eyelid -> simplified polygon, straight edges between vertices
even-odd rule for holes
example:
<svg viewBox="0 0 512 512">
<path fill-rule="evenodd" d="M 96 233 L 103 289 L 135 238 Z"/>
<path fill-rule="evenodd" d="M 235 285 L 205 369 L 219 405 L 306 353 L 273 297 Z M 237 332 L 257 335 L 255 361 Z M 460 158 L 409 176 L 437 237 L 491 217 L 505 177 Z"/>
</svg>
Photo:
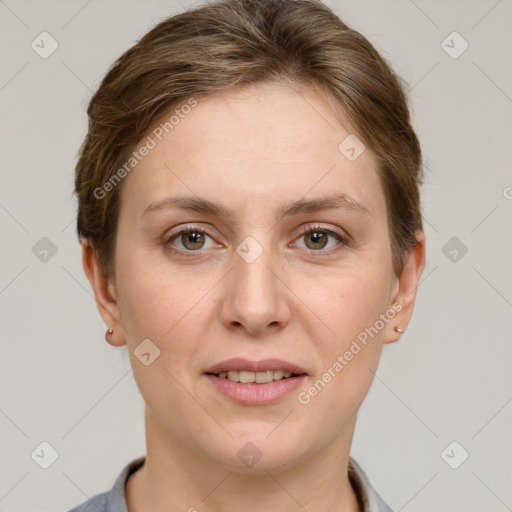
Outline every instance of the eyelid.
<svg viewBox="0 0 512 512">
<path fill-rule="evenodd" d="M 175 236 L 188 231 L 196 231 L 204 233 L 212 236 L 209 230 L 198 224 L 182 224 L 175 227 L 165 233 L 162 239 L 167 242 Z"/>
<path fill-rule="evenodd" d="M 349 240 L 349 235 L 345 232 L 334 227 L 329 225 L 323 225 L 319 223 L 315 223 L 311 224 L 302 226 L 299 231 L 299 237 L 314 230 L 325 231 L 336 235 L 342 239 Z"/>
</svg>

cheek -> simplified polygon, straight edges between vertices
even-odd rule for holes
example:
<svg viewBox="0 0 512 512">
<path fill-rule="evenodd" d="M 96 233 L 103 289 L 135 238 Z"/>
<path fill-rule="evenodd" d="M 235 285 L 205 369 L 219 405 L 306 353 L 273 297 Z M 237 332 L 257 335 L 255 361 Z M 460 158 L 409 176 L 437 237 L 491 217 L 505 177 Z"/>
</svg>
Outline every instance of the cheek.
<svg viewBox="0 0 512 512">
<path fill-rule="evenodd" d="M 190 399 L 183 391 L 182 385 L 187 385 L 189 363 L 197 348 L 193 337 L 194 323 L 189 320 L 197 308 L 191 308 L 197 301 L 195 288 L 184 284 L 183 279 L 172 279 L 163 276 L 161 269 L 154 265 L 126 257 L 120 261 L 119 270 L 122 277 L 118 285 L 120 300 L 121 319 L 125 330 L 126 341 L 130 351 L 132 368 L 135 380 L 147 406 L 159 417 L 166 417 L 166 423 L 177 429 L 181 423 L 171 416 L 167 417 L 168 411 L 185 410 L 183 403 Z M 154 346 L 149 344 L 150 364 L 145 365 L 137 355 L 143 352 L 138 348 L 148 338 Z M 191 401 L 190 408 L 194 407 Z"/>
<path fill-rule="evenodd" d="M 154 339 L 156 343 L 161 342 L 172 335 L 175 330 L 182 329 L 187 324 L 180 321 L 188 315 L 197 293 L 197 288 L 180 274 L 169 276 L 169 266 L 164 266 L 161 261 L 156 261 L 152 258 L 137 257 L 133 255 L 124 257 L 119 259 L 119 266 L 118 291 L 119 289 L 121 315 L 123 323 L 128 329 L 127 340 L 130 344 L 137 343 L 140 337 Z"/>
<path fill-rule="evenodd" d="M 326 295 L 328 299 L 321 302 L 321 317 L 335 334 L 317 338 L 316 350 L 322 365 L 311 379 L 309 387 L 298 397 L 299 411 L 304 407 L 304 413 L 318 422 L 318 428 L 322 428 L 327 438 L 335 438 L 341 425 L 353 419 L 370 389 L 381 354 L 383 330 L 372 330 L 381 313 L 386 310 L 386 295 L 377 287 L 371 279 L 351 279 L 347 278 L 329 287 Z"/>
<path fill-rule="evenodd" d="M 186 384 L 190 378 L 188 371 L 193 366 L 201 347 L 201 334 L 205 332 L 207 320 L 212 311 L 207 311 L 209 302 L 204 298 L 218 279 L 214 276 L 195 276 L 177 271 L 170 274 L 169 267 L 161 262 L 142 258 L 138 259 L 125 257 L 120 263 L 119 268 L 123 277 L 119 283 L 121 320 L 125 330 L 126 341 L 132 356 L 132 367 L 141 392 L 150 403 L 152 399 L 148 393 L 157 401 L 168 394 L 171 389 L 177 394 L 167 398 L 172 402 L 179 393 L 180 387 L 176 381 Z M 155 352 L 159 354 L 150 367 L 146 367 L 137 360 L 138 346 L 148 338 L 156 347 Z"/>
<path fill-rule="evenodd" d="M 386 283 L 382 280 L 382 276 L 374 275 L 370 271 L 364 276 L 347 276 L 331 283 L 316 305 L 322 319 L 330 328 L 328 336 L 317 337 L 317 351 L 322 365 L 316 378 L 320 380 L 317 391 L 323 395 L 323 399 L 333 403 L 333 415 L 340 411 L 336 406 L 352 408 L 358 406 L 371 385 L 373 375 L 370 369 L 376 370 L 382 349 L 382 339 L 386 323 L 379 318 L 389 307 Z"/>
<path fill-rule="evenodd" d="M 383 275 L 370 268 L 362 269 L 346 269 L 337 277 L 324 282 L 323 286 L 319 287 L 320 293 L 316 293 L 315 304 L 311 306 L 318 312 L 320 317 L 329 327 L 328 335 L 329 340 L 336 340 L 334 344 L 335 348 L 340 349 L 348 342 L 357 337 L 360 332 L 374 324 L 379 317 L 389 306 L 389 299 L 388 295 L 389 283 L 384 279 Z"/>
</svg>

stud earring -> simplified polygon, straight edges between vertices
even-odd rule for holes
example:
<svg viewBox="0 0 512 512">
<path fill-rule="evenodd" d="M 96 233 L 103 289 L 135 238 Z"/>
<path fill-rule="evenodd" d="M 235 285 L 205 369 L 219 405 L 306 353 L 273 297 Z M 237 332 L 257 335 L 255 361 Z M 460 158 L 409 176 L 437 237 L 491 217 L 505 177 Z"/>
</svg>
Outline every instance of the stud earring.
<svg viewBox="0 0 512 512">
<path fill-rule="evenodd" d="M 108 336 L 112 335 L 113 333 L 113 329 L 108 329 L 105 334 L 105 338 L 108 343 Z"/>
<path fill-rule="evenodd" d="M 395 329 L 395 333 L 396 332 L 400 334 L 402 334 L 404 332 L 401 328 L 395 327 L 394 331 Z"/>
</svg>

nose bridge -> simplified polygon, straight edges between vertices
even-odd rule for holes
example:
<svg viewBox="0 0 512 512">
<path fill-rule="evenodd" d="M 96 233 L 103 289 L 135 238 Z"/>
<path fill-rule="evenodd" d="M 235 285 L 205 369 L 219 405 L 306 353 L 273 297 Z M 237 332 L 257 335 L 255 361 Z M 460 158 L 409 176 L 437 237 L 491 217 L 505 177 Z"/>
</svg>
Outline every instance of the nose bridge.
<svg viewBox="0 0 512 512">
<path fill-rule="evenodd" d="M 240 243 L 236 250 L 234 274 L 238 284 L 243 286 L 237 286 L 237 290 L 247 293 L 248 291 L 251 297 L 256 298 L 258 293 L 264 291 L 270 291 L 273 287 L 272 283 L 274 275 L 270 270 L 272 266 L 273 257 L 269 242 L 263 245 L 251 236 Z"/>
<path fill-rule="evenodd" d="M 272 242 L 270 237 L 262 234 L 258 238 L 251 236 L 246 237 L 236 248 L 236 252 L 233 256 L 233 268 L 224 299 L 223 314 L 225 322 L 241 324 L 252 333 L 256 333 L 271 324 L 286 322 L 288 318 L 288 310 L 284 293 L 283 285 L 276 274 L 275 265 L 276 257 L 272 252 Z"/>
</svg>

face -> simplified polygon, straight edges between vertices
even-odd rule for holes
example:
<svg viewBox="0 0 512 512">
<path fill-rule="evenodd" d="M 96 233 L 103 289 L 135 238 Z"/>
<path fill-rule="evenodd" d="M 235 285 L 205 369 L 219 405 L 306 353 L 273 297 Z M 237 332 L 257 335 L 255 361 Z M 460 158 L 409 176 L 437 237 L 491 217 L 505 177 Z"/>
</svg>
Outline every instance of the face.
<svg viewBox="0 0 512 512">
<path fill-rule="evenodd" d="M 421 264 L 409 265 L 411 275 L 403 286 L 393 273 L 384 193 L 377 175 L 375 159 L 368 148 L 354 161 L 337 148 L 352 131 L 348 119 L 342 126 L 327 102 L 314 91 L 297 92 L 284 86 L 250 87 L 234 93 L 204 98 L 164 136 L 123 181 L 115 257 L 116 273 L 109 282 L 109 291 L 115 299 L 105 307 L 124 329 L 105 315 L 107 325 L 116 327 L 115 345 L 128 344 L 134 375 L 155 429 L 168 446 L 200 459 L 239 471 L 251 470 L 242 455 L 261 457 L 253 471 L 292 466 L 339 443 L 350 444 L 357 411 L 369 389 L 384 344 L 398 339 L 393 327 L 407 325 Z M 272 382 L 238 383 L 222 377 L 230 369 L 229 378 L 264 381 L 283 378 Z M 147 352 L 144 365 L 135 354 Z"/>
</svg>

